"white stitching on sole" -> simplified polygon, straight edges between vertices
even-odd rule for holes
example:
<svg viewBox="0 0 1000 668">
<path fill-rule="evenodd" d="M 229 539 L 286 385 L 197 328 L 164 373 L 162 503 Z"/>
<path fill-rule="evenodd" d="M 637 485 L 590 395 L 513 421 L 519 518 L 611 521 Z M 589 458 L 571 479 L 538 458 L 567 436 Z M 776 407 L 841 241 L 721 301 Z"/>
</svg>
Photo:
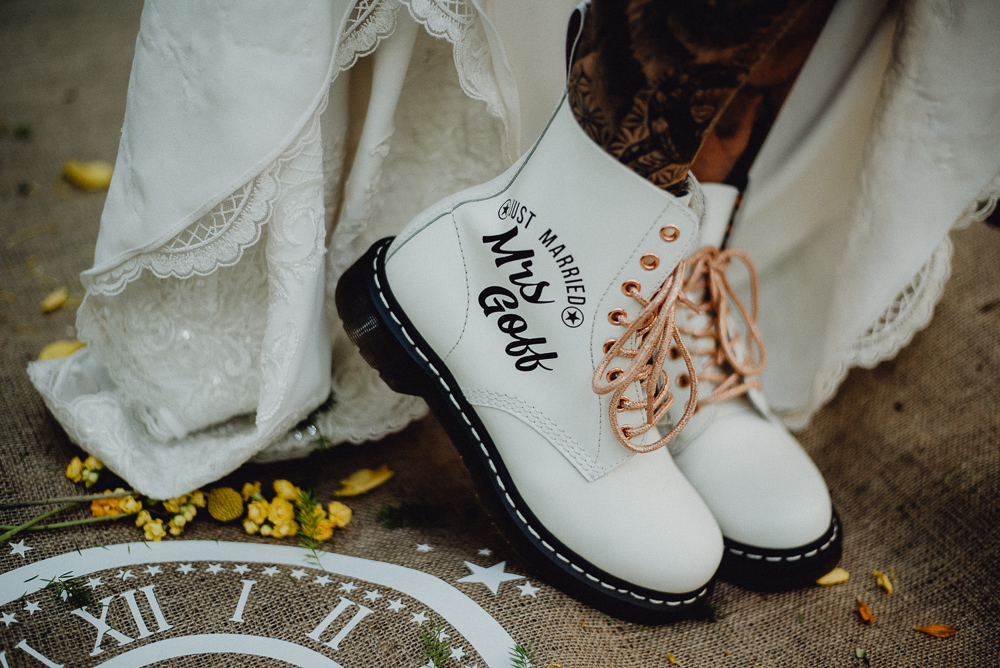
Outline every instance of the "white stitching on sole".
<svg viewBox="0 0 1000 668">
<path fill-rule="evenodd" d="M 504 494 L 508 503 L 515 511 L 519 519 L 530 533 L 547 549 L 578 572 L 610 589 L 615 590 L 613 586 L 606 584 L 560 554 L 539 535 L 529 523 L 525 521 L 509 494 Z M 373 276 L 374 282 L 379 292 L 379 297 L 392 318 L 400 327 L 407 339 L 422 358 L 427 359 L 392 312 L 392 308 L 388 303 L 379 280 L 377 267 L 378 258 L 385 253 L 386 246 L 382 246 L 373 258 Z M 463 410 L 459 407 L 459 412 L 475 438 L 484 454 L 491 468 L 496 469 L 488 450 Z M 634 598 L 658 605 L 665 604 L 672 607 L 680 605 L 682 601 L 669 601 L 648 598 L 628 590 L 616 590 L 623 593 L 627 592 Z M 428 361 L 428 364 L 444 387 L 451 401 L 458 406 L 446 381 Z M 683 601 L 688 606 L 707 594 L 709 588 L 705 587 L 692 598 Z"/>
<path fill-rule="evenodd" d="M 817 549 L 811 550 L 803 554 L 790 555 L 782 557 L 765 557 L 766 561 L 771 562 L 777 562 L 781 561 L 792 562 L 797 561 L 803 558 L 810 558 L 829 548 L 837 539 L 839 532 L 839 522 L 835 520 L 832 522 L 833 528 L 831 536 L 824 544 Z M 763 555 L 750 554 L 736 548 L 731 547 L 727 547 L 727 551 L 735 555 L 740 556 L 753 560 L 760 560 Z"/>
</svg>

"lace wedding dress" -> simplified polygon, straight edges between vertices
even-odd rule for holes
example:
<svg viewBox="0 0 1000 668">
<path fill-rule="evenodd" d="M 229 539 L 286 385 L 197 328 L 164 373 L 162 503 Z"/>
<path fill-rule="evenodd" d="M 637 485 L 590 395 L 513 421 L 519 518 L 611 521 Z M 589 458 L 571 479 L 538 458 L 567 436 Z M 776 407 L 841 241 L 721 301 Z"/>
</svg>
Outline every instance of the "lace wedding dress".
<svg viewBox="0 0 1000 668">
<path fill-rule="evenodd" d="M 247 462 L 299 457 L 334 443 L 371 441 L 402 428 L 427 411 L 419 399 L 394 393 L 368 368 L 341 330 L 332 301 L 337 278 L 375 239 L 394 234 L 418 211 L 444 195 L 486 180 L 503 170 L 537 135 L 561 92 L 563 32 L 573 2 L 438 0 L 304 0 L 289 4 L 219 2 L 193 9 L 155 0 L 146 3 L 136 49 L 122 140 L 92 269 L 82 275 L 88 293 L 78 315 L 78 334 L 87 347 L 68 358 L 31 363 L 30 377 L 70 437 L 145 494 L 165 499 L 209 483 Z M 734 244 L 747 250 L 761 269 L 762 323 L 772 360 L 763 380 L 771 401 L 792 426 L 801 426 L 835 391 L 849 367 L 889 359 L 927 322 L 949 273 L 948 229 L 988 214 L 1000 193 L 1000 138 L 988 115 L 1000 105 L 1000 57 L 986 26 L 997 24 L 996 8 L 955 2 L 945 14 L 932 2 L 910 2 L 896 13 L 877 3 L 841 0 L 756 162 L 734 230 Z M 946 69 L 968 57 L 979 64 L 960 77 Z"/>
</svg>

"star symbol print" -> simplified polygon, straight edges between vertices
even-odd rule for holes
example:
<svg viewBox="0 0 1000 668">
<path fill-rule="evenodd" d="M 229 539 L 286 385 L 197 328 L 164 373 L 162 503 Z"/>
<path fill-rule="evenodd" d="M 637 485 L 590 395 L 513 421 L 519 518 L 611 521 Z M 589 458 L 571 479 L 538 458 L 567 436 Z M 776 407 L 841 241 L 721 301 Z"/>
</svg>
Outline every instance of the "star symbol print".
<svg viewBox="0 0 1000 668">
<path fill-rule="evenodd" d="M 28 612 L 32 615 L 36 612 L 41 612 L 40 604 L 37 602 L 28 601 L 26 606 L 23 609 Z"/>
<path fill-rule="evenodd" d="M 426 553 L 433 550 L 433 547 L 428 544 L 417 544 L 416 551 Z"/>
<path fill-rule="evenodd" d="M 532 598 L 536 598 L 536 593 L 541 589 L 534 586 L 529 582 L 526 581 L 524 584 L 516 585 L 516 586 L 521 592 L 521 596 L 531 596 Z"/>
<path fill-rule="evenodd" d="M 324 587 L 332 581 L 328 576 L 324 575 L 322 576 L 318 576 L 314 579 L 313 584 L 317 584 Z"/>
<path fill-rule="evenodd" d="M 573 306 L 567 306 L 562 312 L 561 317 L 564 324 L 568 327 L 573 328 L 577 328 L 583 323 L 584 317 L 581 310 Z"/>
<path fill-rule="evenodd" d="M 15 614 L 3 613 L 3 615 L 0 619 L 0 623 L 4 623 L 8 627 L 17 621 Z"/>
<path fill-rule="evenodd" d="M 184 564 L 180 564 L 176 570 L 184 574 L 188 574 L 194 570 L 193 566 L 189 563 Z"/>
<path fill-rule="evenodd" d="M 25 545 L 25 541 L 23 539 L 18 543 L 9 542 L 11 549 L 10 554 L 16 554 L 24 558 L 27 551 L 34 549 L 34 548 Z"/>
<path fill-rule="evenodd" d="M 465 560 L 464 565 L 471 570 L 471 574 L 457 580 L 457 582 L 464 583 L 480 583 L 484 585 L 495 595 L 497 595 L 500 584 L 506 581 L 523 579 L 525 577 L 505 572 L 506 561 L 502 561 L 490 567 L 482 567 L 471 563 Z"/>
<path fill-rule="evenodd" d="M 152 577 L 156 575 L 162 573 L 160 567 L 155 565 L 150 565 L 143 571 Z"/>
</svg>

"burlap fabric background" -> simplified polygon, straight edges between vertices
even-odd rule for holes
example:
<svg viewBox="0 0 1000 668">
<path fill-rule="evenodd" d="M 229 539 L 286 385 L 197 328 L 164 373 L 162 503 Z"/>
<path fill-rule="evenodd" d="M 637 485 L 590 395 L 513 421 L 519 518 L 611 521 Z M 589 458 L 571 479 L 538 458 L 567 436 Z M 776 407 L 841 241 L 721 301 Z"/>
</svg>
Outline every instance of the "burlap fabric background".
<svg viewBox="0 0 1000 668">
<path fill-rule="evenodd" d="M 358 468 L 387 464 L 398 473 L 389 484 L 351 502 L 356 517 L 329 548 L 336 553 L 394 563 L 435 575 L 477 601 L 518 643 L 534 642 L 540 666 L 665 666 L 670 654 L 684 666 L 861 666 L 857 648 L 876 666 L 1000 666 L 1000 458 L 998 454 L 1000 351 L 1000 229 L 979 224 L 954 235 L 953 276 L 932 322 L 894 361 L 851 373 L 838 395 L 799 436 L 826 476 L 846 528 L 843 565 L 853 576 L 846 584 L 765 596 L 720 583 L 713 597 L 719 619 L 646 628 L 613 620 L 546 587 L 489 526 L 464 470 L 438 425 L 430 419 L 380 443 L 339 447 L 301 462 L 240 469 L 229 483 L 285 477 L 314 488 L 322 500 L 330 500 L 338 479 Z M 26 377 L 25 366 L 50 340 L 74 337 L 72 308 L 42 316 L 37 305 L 53 284 L 81 293 L 77 274 L 89 266 L 104 196 L 69 191 L 56 180 L 64 159 L 115 159 L 140 5 L 136 2 L 81 3 L 25 0 L 0 4 L 0 110 L 7 131 L 0 135 L 0 406 L 0 488 L 4 500 L 40 498 L 80 493 L 62 474 L 68 460 L 78 452 L 48 413 Z M 153 574 L 133 568 L 133 578 L 116 579 L 118 568 L 100 574 L 99 597 L 152 584 L 173 627 L 156 638 L 225 631 L 243 578 L 257 581 L 257 597 L 240 632 L 302 641 L 302 632 L 336 605 L 345 577 L 322 583 L 323 571 L 305 566 L 298 580 L 287 565 L 270 578 L 257 563 L 241 574 L 233 561 L 214 574 L 200 561 L 186 574 L 172 561 Z M 114 640 L 104 642 L 105 654 L 90 660 L 94 628 L 67 614 L 71 607 L 46 591 L 0 607 L 17 620 L 0 626 L 0 651 L 11 666 L 42 665 L 15 647 L 22 639 L 54 661 L 78 667 L 122 652 Z M 408 607 L 395 619 L 385 605 L 392 594 L 383 588 L 365 632 L 348 635 L 335 657 L 348 665 L 422 665 L 418 625 L 405 616 L 421 610 L 419 602 L 398 595 Z M 140 541 L 141 531 L 124 524 L 18 534 L 31 549 L 22 556 L 6 541 L 0 545 L 0 573 L 80 548 Z M 424 526 L 389 530 L 374 519 L 382 504 L 422 499 L 441 505 L 444 512 Z M 206 519 L 203 512 L 182 538 L 279 544 Z M 462 561 L 490 567 L 503 559 L 507 571 L 527 578 L 501 584 L 495 596 L 482 584 L 456 582 L 471 572 Z M 161 665 L 287 665 L 271 659 L 221 655 L 173 660 Z M 932 622 L 956 626 L 957 636 L 940 640 L 912 630 Z M 876 586 L 871 569 L 894 571 L 896 588 L 890 596 Z M 864 598 L 875 614 L 875 623 L 866 626 L 856 614 L 856 597 Z M 31 517 L 31 510 L 0 511 L 0 523 L 11 524 Z M 444 665 L 484 665 L 475 654 Z M 38 184 L 33 196 L 18 194 L 20 183 Z M 533 597 L 517 587 L 527 582 L 539 588 Z M 37 614 L 24 610 L 28 599 L 41 605 Z M 25 240 L 24 228 L 43 232 Z M 135 626 L 120 629 L 134 638 Z"/>
</svg>

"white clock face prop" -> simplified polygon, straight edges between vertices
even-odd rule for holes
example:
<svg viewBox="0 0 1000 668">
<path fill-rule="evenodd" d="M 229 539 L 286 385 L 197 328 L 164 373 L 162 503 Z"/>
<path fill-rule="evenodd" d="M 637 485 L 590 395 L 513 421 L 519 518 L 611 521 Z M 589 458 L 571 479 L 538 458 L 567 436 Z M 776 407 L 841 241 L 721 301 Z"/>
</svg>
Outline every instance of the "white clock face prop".
<svg viewBox="0 0 1000 668">
<path fill-rule="evenodd" d="M 451 633 L 445 633 L 455 666 L 508 667 L 514 642 L 506 630 L 476 602 L 440 578 L 409 567 L 321 551 L 317 558 L 303 548 L 270 544 L 183 540 L 155 543 L 129 543 L 77 550 L 22 566 L 0 576 L 0 668 L 27 666 L 100 665 L 109 667 L 146 666 L 166 660 L 199 655 L 245 655 L 264 657 L 296 666 L 342 668 L 371 665 L 386 656 L 372 656 L 382 650 L 401 659 L 400 638 L 414 639 L 439 619 Z M 53 577 L 68 576 L 94 592 L 92 605 L 75 607 L 42 590 Z M 503 561 L 488 568 L 466 563 L 472 574 L 457 581 L 483 583 L 494 595 L 502 582 L 524 578 L 505 572 Z M 48 635 L 28 634 L 25 629 L 39 611 L 47 594 L 48 622 L 56 627 Z M 248 632 L 256 616 L 281 619 L 283 610 L 289 612 L 278 633 Z M 68 637 L 77 640 L 73 663 L 62 663 Z M 524 596 L 538 590 L 527 583 L 518 586 Z"/>
</svg>

